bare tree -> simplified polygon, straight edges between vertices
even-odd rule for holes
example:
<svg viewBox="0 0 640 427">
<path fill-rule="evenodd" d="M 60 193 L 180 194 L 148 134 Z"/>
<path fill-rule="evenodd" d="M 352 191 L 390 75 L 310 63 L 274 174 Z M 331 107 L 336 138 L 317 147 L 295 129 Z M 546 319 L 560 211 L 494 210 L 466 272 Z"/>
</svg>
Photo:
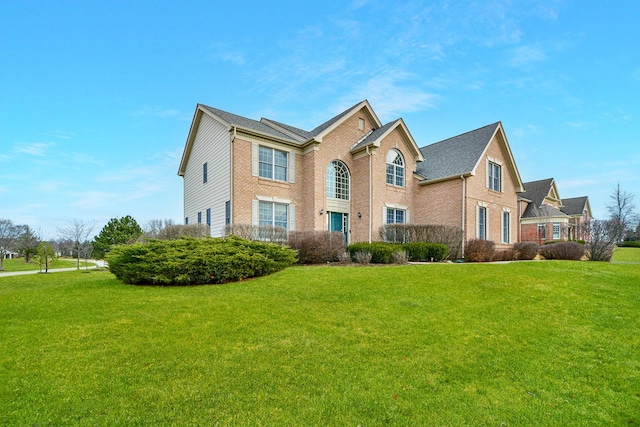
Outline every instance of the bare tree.
<svg viewBox="0 0 640 427">
<path fill-rule="evenodd" d="M 10 219 L 0 219 L 0 271 L 4 271 L 4 259 L 9 251 L 13 250 L 19 238 L 23 231 L 24 226 L 20 225 L 15 225 Z"/>
<path fill-rule="evenodd" d="M 77 269 L 80 270 L 80 261 L 82 249 L 82 245 L 87 241 L 95 226 L 95 221 L 83 221 L 78 219 L 74 219 L 69 222 L 67 226 L 58 228 L 58 232 L 62 237 L 63 239 L 67 239 L 73 242 L 74 255 L 77 259 Z"/>
<path fill-rule="evenodd" d="M 617 223 L 612 220 L 593 220 L 589 222 L 590 241 L 587 247 L 587 255 L 590 261 L 610 261 L 613 253 Z"/>
<path fill-rule="evenodd" d="M 37 233 L 27 225 L 25 225 L 22 230 L 22 232 L 16 243 L 16 249 L 20 256 L 24 257 L 25 261 L 29 264 L 31 257 L 37 255 L 38 247 L 42 240 L 40 237 L 41 233 Z"/>
<path fill-rule="evenodd" d="M 621 189 L 619 181 L 617 186 L 610 195 L 611 202 L 607 206 L 610 216 L 610 220 L 612 221 L 614 242 L 619 242 L 623 240 L 627 231 L 637 220 L 637 216 L 635 212 L 634 195 L 626 191 Z"/>
</svg>

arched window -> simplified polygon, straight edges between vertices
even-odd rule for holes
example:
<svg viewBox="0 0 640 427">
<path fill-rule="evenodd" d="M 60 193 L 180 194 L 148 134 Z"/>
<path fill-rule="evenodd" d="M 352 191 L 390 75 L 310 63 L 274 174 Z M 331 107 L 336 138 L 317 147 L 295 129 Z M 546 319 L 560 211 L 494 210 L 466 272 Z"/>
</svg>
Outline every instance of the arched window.
<svg viewBox="0 0 640 427">
<path fill-rule="evenodd" d="M 400 152 L 394 149 L 393 149 L 388 152 L 386 160 L 386 180 L 387 184 L 403 187 L 405 180 L 405 165 L 404 160 Z"/>
<path fill-rule="evenodd" d="M 346 200 L 349 200 L 350 186 L 350 178 L 348 169 L 344 163 L 338 160 L 334 160 L 328 165 L 326 173 L 327 197 Z"/>
</svg>

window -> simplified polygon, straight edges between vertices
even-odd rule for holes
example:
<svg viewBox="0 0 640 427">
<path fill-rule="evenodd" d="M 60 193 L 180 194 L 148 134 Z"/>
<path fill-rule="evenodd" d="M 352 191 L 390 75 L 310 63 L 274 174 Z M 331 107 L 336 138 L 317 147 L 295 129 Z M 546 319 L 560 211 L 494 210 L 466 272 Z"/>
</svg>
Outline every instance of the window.
<svg viewBox="0 0 640 427">
<path fill-rule="evenodd" d="M 205 162 L 203 165 L 203 183 L 207 183 L 208 179 L 208 164 Z"/>
<path fill-rule="evenodd" d="M 209 207 L 206 211 L 206 224 L 209 226 L 211 226 L 211 210 Z"/>
<path fill-rule="evenodd" d="M 189 218 L 187 217 L 185 217 L 185 225 L 188 225 L 189 223 Z"/>
<path fill-rule="evenodd" d="M 225 204 L 225 225 L 230 225 L 231 223 L 231 208 L 230 201 L 226 201 Z"/>
<path fill-rule="evenodd" d="M 266 202 L 260 201 L 259 204 L 259 225 L 261 226 L 282 227 L 286 229 L 288 228 L 288 205 L 279 203 Z"/>
<path fill-rule="evenodd" d="M 510 213 L 506 211 L 502 213 L 502 243 L 510 243 Z"/>
<path fill-rule="evenodd" d="M 479 206 L 477 213 L 477 239 L 487 240 L 487 208 L 483 206 Z"/>
<path fill-rule="evenodd" d="M 405 171 L 405 167 L 403 158 L 399 151 L 395 150 L 390 150 L 387 156 L 386 162 L 386 183 L 392 185 L 403 187 L 404 185 Z"/>
<path fill-rule="evenodd" d="M 197 215 L 197 223 L 200 224 L 202 223 L 202 216 L 201 212 L 198 212 Z"/>
<path fill-rule="evenodd" d="M 560 223 L 553 223 L 553 239 L 556 240 L 561 239 L 561 232 Z"/>
<path fill-rule="evenodd" d="M 365 130 L 364 129 L 365 123 L 364 119 L 360 118 L 358 120 L 358 129 L 361 131 Z"/>
<path fill-rule="evenodd" d="M 493 162 L 489 162 L 489 175 L 488 179 L 489 183 L 489 189 L 496 191 L 501 191 L 501 166 Z"/>
<path fill-rule="evenodd" d="M 405 210 L 399 209 L 387 208 L 387 214 L 386 223 L 388 224 L 401 223 L 405 223 Z"/>
<path fill-rule="evenodd" d="M 259 176 L 263 178 L 273 179 L 283 181 L 287 181 L 287 175 L 288 155 L 286 152 L 262 146 L 259 146 Z"/>
<path fill-rule="evenodd" d="M 349 172 L 345 164 L 340 161 L 336 160 L 329 163 L 326 173 L 327 197 L 345 200 L 349 200 L 350 196 L 349 192 L 350 188 L 350 179 Z"/>
<path fill-rule="evenodd" d="M 545 240 L 546 238 L 546 224 L 538 224 L 538 235 L 540 239 Z"/>
</svg>

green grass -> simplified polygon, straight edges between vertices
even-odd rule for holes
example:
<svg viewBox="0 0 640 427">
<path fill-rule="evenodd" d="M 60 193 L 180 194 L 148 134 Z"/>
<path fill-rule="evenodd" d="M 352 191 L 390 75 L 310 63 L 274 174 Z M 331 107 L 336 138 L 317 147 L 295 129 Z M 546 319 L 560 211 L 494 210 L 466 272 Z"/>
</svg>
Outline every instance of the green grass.
<svg viewBox="0 0 640 427">
<path fill-rule="evenodd" d="M 626 247 L 621 248 L 615 248 L 614 254 L 612 258 L 612 262 L 617 263 L 640 263 L 640 248 Z"/>
<path fill-rule="evenodd" d="M 121 285 L 109 272 L 71 273 L 0 278 L 0 425 L 329 425 L 334 426 L 413 425 L 623 425 L 640 422 L 640 270 L 636 265 L 581 262 L 546 261 L 496 265 L 478 264 L 365 267 L 293 267 L 268 277 L 228 285 L 172 288 Z"/>
<path fill-rule="evenodd" d="M 23 271 L 40 270 L 40 264 L 36 261 L 31 261 L 28 263 L 22 258 L 17 258 L 15 259 L 5 259 L 3 264 L 5 272 Z M 58 259 L 53 262 L 54 263 L 49 265 L 49 269 L 56 268 L 72 268 L 77 266 L 77 260 L 62 259 Z M 80 266 L 83 267 L 87 264 L 90 265 L 94 265 L 91 263 L 86 263 L 81 260 Z"/>
</svg>

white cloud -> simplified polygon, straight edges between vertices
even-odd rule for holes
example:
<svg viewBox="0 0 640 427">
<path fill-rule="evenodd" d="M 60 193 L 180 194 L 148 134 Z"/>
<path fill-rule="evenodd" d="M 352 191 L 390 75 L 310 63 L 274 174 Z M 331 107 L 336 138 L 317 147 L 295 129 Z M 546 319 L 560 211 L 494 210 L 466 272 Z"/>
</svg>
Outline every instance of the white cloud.
<svg viewBox="0 0 640 427">
<path fill-rule="evenodd" d="M 55 130 L 54 131 L 50 131 L 45 133 L 44 135 L 50 137 L 66 140 L 70 139 L 75 136 L 75 134 L 71 132 Z"/>
<path fill-rule="evenodd" d="M 179 110 L 173 109 L 165 109 L 158 107 L 144 106 L 141 108 L 130 113 L 134 116 L 138 116 L 156 118 L 165 118 L 178 116 L 180 114 Z"/>
<path fill-rule="evenodd" d="M 537 46 L 520 46 L 516 48 L 511 50 L 511 57 L 509 61 L 510 65 L 514 67 L 520 67 L 529 65 L 533 63 L 541 62 L 546 60 L 547 56 L 541 48 Z"/>
<path fill-rule="evenodd" d="M 218 61 L 230 63 L 241 66 L 246 63 L 246 59 L 242 52 L 237 49 L 227 44 L 215 42 L 210 45 L 210 50 L 209 59 L 213 61 Z"/>
<path fill-rule="evenodd" d="M 52 147 L 56 145 L 52 143 L 41 143 L 35 142 L 37 143 L 18 143 L 13 147 L 14 152 L 16 152 L 36 156 L 44 156 L 47 154 L 47 150 Z"/>
</svg>

